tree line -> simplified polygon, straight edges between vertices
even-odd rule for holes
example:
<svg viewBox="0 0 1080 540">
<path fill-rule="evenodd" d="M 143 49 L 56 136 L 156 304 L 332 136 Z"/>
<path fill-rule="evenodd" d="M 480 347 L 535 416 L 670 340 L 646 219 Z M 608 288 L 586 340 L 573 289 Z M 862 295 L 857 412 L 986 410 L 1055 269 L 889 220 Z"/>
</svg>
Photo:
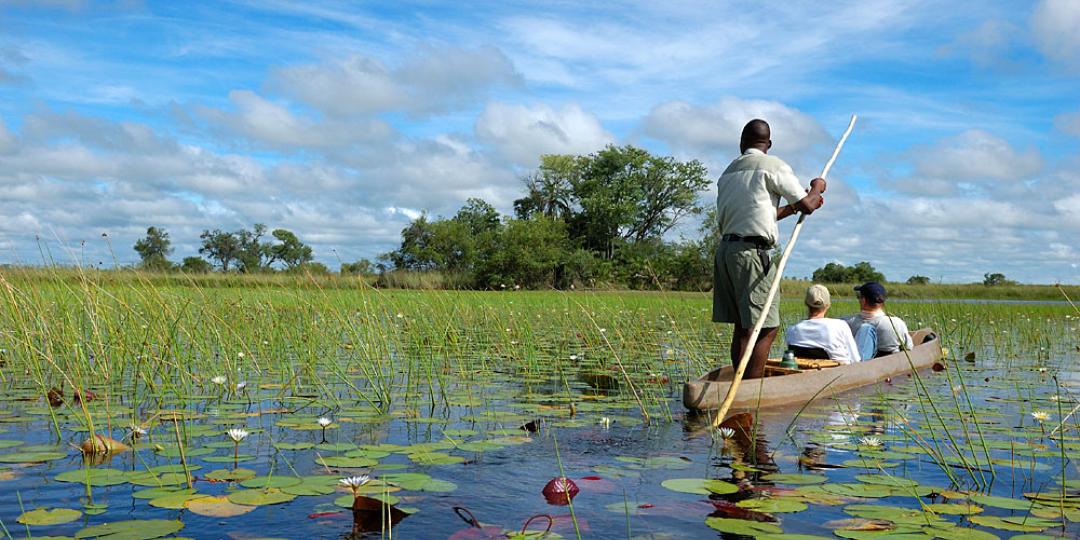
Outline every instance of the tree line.
<svg viewBox="0 0 1080 540">
<path fill-rule="evenodd" d="M 631 146 L 611 146 L 590 155 L 544 155 L 537 169 L 523 178 L 524 195 L 513 202 L 513 215 L 503 216 L 482 199 L 469 199 L 454 216 L 433 218 L 425 214 L 418 217 L 403 230 L 400 248 L 380 256 L 378 262 L 390 270 L 443 272 L 454 276 L 454 281 L 466 287 L 486 289 L 513 287 L 536 288 L 566 288 L 578 285 L 594 286 L 600 284 L 634 288 L 704 289 L 711 283 L 711 256 L 706 241 L 696 239 L 665 242 L 664 235 L 685 218 L 703 212 L 698 193 L 709 185 L 706 167 L 697 160 L 680 161 Z"/>
<path fill-rule="evenodd" d="M 305 270 L 317 273 L 325 273 L 329 271 L 324 265 L 313 261 L 313 249 L 304 243 L 292 232 L 286 229 L 275 229 L 266 237 L 268 228 L 263 224 L 255 224 L 251 230 L 244 229 L 228 232 L 220 229 L 204 230 L 200 236 L 202 242 L 199 250 L 200 256 L 185 257 L 179 265 L 167 259 L 173 251 L 171 238 L 166 230 L 152 226 L 147 229 L 146 236 L 138 240 L 133 247 L 140 257 L 140 267 L 154 271 L 171 271 L 178 270 L 190 273 L 205 273 L 217 268 L 224 272 L 235 271 L 243 273 L 262 273 L 276 270 L 291 271 Z"/>
<path fill-rule="evenodd" d="M 699 193 L 710 184 L 706 167 L 697 160 L 681 161 L 631 146 L 610 146 L 589 155 L 544 155 L 536 169 L 522 178 L 523 195 L 513 202 L 513 215 L 501 215 L 489 202 L 472 197 L 451 217 L 433 217 L 424 212 L 402 229 L 400 247 L 375 258 L 341 263 L 340 274 L 378 276 L 378 283 L 393 286 L 397 276 L 418 274 L 441 276 L 444 287 L 488 289 L 517 288 L 562 288 L 604 286 L 636 289 L 707 290 L 712 286 L 713 257 L 719 236 L 714 206 L 700 204 Z M 199 256 L 186 257 L 178 264 L 170 262 L 171 242 L 166 230 L 153 226 L 134 246 L 144 268 L 157 271 L 265 273 L 270 271 L 329 273 L 328 267 L 313 260 L 313 250 L 289 230 L 256 224 L 251 229 L 202 231 Z M 866 261 L 849 266 L 831 262 L 813 272 L 813 281 L 828 283 L 884 282 L 884 275 Z M 688 216 L 704 215 L 696 238 L 669 239 L 664 237 Z M 1009 283 L 1002 274 L 986 274 L 987 285 Z M 930 278 L 918 275 L 909 277 L 908 284 L 927 284 Z"/>
</svg>

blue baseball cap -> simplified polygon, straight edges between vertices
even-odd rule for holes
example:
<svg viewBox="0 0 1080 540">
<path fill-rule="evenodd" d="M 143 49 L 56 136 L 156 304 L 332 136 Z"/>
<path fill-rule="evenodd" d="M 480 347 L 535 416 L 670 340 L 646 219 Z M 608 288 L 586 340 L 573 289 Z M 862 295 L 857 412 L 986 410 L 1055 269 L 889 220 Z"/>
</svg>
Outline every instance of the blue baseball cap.
<svg viewBox="0 0 1080 540">
<path fill-rule="evenodd" d="M 854 287 L 854 289 L 859 295 L 876 304 L 884 303 L 887 295 L 885 288 L 878 282 L 871 281 L 859 286 Z"/>
</svg>

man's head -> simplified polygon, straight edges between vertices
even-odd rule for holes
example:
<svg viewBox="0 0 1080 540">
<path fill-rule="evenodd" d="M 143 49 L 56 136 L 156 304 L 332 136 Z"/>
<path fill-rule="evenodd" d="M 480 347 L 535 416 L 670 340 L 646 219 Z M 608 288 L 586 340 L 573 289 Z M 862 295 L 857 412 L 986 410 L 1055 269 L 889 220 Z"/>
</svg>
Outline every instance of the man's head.
<svg viewBox="0 0 1080 540">
<path fill-rule="evenodd" d="M 871 281 L 863 284 L 854 288 L 858 295 L 861 309 L 876 309 L 881 307 L 885 303 L 886 295 L 886 290 L 880 283 Z"/>
<path fill-rule="evenodd" d="M 806 291 L 804 302 L 808 309 L 811 316 L 819 314 L 823 314 L 827 311 L 831 304 L 831 297 L 829 291 L 825 286 L 818 284 L 813 284 Z"/>
<path fill-rule="evenodd" d="M 740 143 L 740 151 L 743 152 L 750 148 L 756 148 L 766 153 L 771 147 L 771 130 L 769 125 L 766 121 L 759 119 L 753 119 L 744 126 L 741 136 Z"/>
</svg>

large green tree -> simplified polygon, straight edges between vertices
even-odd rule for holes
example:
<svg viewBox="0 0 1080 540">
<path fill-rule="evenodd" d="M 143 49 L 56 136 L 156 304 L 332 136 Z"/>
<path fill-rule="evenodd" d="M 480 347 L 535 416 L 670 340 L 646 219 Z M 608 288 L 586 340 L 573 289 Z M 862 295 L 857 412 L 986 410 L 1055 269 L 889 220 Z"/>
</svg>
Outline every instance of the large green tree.
<svg viewBox="0 0 1080 540">
<path fill-rule="evenodd" d="M 884 282 L 885 278 L 883 274 L 875 269 L 869 262 L 863 261 L 849 267 L 838 263 L 829 263 L 813 272 L 812 277 L 813 281 L 824 283 L 861 283 L 871 281 Z"/>
<path fill-rule="evenodd" d="M 269 258 L 268 264 L 279 262 L 285 265 L 286 269 L 293 270 L 313 260 L 313 251 L 311 247 L 305 244 L 291 231 L 284 229 L 275 229 L 271 234 L 278 242 L 270 245 L 266 248 Z"/>
<path fill-rule="evenodd" d="M 400 248 L 381 257 L 391 262 L 394 268 L 409 270 L 441 270 L 455 272 L 470 272 L 474 270 L 481 254 L 490 251 L 490 246 L 501 227 L 500 215 L 493 206 L 481 199 L 472 198 L 450 219 L 429 219 L 427 215 L 422 215 L 412 221 L 401 233 L 402 241 Z"/>
<path fill-rule="evenodd" d="M 199 253 L 208 257 L 211 261 L 215 261 L 224 272 L 228 272 L 232 264 L 239 256 L 241 252 L 240 244 L 238 239 L 234 233 L 226 232 L 219 229 L 212 230 L 204 230 L 200 237 L 202 241 L 202 245 L 199 250 Z"/>
<path fill-rule="evenodd" d="M 212 265 L 203 258 L 194 256 L 184 257 L 180 269 L 183 273 L 194 274 L 209 273 L 212 269 Z"/>
<path fill-rule="evenodd" d="M 170 269 L 172 265 L 167 258 L 173 251 L 168 232 L 152 226 L 147 229 L 145 237 L 137 241 L 134 245 L 134 249 L 139 255 L 141 259 L 140 265 L 146 269 L 159 271 Z"/>
<path fill-rule="evenodd" d="M 530 288 L 550 288 L 557 284 L 558 270 L 565 261 L 569 252 L 568 240 L 565 223 L 541 215 L 528 219 L 511 219 L 506 221 L 504 226 L 497 236 L 490 252 L 480 261 L 477 273 L 477 284 L 482 287 L 500 289 L 515 286 Z"/>
<path fill-rule="evenodd" d="M 527 195 L 514 201 L 515 215 L 520 219 L 527 219 L 537 213 L 553 219 L 558 218 L 566 219 L 571 215 L 574 198 L 573 189 L 580 176 L 581 169 L 579 165 L 580 157 L 567 155 L 544 155 L 537 170 L 523 178 Z"/>
<path fill-rule="evenodd" d="M 1012 280 L 1007 279 L 1005 275 L 1001 273 L 985 273 L 984 276 L 983 284 L 987 286 L 1017 285 L 1017 282 Z"/>
<path fill-rule="evenodd" d="M 525 287 L 561 287 L 576 284 L 600 284 L 614 280 L 641 288 L 677 286 L 700 289 L 709 269 L 715 238 L 700 243 L 668 244 L 663 236 L 688 214 L 701 212 L 699 194 L 708 184 L 705 167 L 697 161 L 681 162 L 669 157 L 655 156 L 640 148 L 611 146 L 588 156 L 543 155 L 538 169 L 524 178 L 526 194 L 513 202 L 516 219 L 502 219 L 489 203 L 472 198 L 450 219 L 420 216 L 402 230 L 400 248 L 379 257 L 397 269 L 450 271 L 482 288 L 516 284 Z"/>
<path fill-rule="evenodd" d="M 705 166 L 697 161 L 680 162 L 670 157 L 653 155 L 643 149 L 631 146 L 609 146 L 598 152 L 585 156 L 550 155 L 542 157 L 540 167 L 525 179 L 527 194 L 514 202 L 515 213 L 519 219 L 538 214 L 551 218 L 560 218 L 567 222 L 570 237 L 580 246 L 612 259 L 616 246 L 661 237 L 687 215 L 702 211 L 698 204 L 699 194 L 709 183 Z"/>
<path fill-rule="evenodd" d="M 404 270 L 433 270 L 438 268 L 441 259 L 432 247 L 435 232 L 432 223 L 425 213 L 412 220 L 401 232 L 402 241 L 399 248 L 380 257 L 389 261 L 394 268 Z"/>
<path fill-rule="evenodd" d="M 272 261 L 271 246 L 268 242 L 261 241 L 267 232 L 266 224 L 256 223 L 251 230 L 241 229 L 233 233 L 237 240 L 239 250 L 236 258 L 239 270 L 243 273 L 255 273 L 268 270 Z"/>
<path fill-rule="evenodd" d="M 371 275 L 376 273 L 376 267 L 374 263 L 368 259 L 363 258 L 351 263 L 341 263 L 340 268 L 340 275 L 354 275 L 364 276 Z"/>
</svg>

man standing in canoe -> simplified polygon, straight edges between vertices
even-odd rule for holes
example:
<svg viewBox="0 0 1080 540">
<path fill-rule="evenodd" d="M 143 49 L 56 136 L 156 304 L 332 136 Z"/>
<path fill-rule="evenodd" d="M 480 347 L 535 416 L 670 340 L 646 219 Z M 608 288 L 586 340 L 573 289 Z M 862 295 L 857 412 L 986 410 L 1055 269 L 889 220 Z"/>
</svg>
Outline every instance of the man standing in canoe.
<svg viewBox="0 0 1080 540">
<path fill-rule="evenodd" d="M 746 347 L 754 347 L 743 378 L 760 378 L 763 374 L 768 354 L 779 327 L 778 301 L 772 303 L 756 343 L 750 344 L 749 339 L 756 322 L 762 315 L 765 300 L 777 270 L 770 255 L 778 240 L 777 221 L 800 212 L 810 214 L 822 205 L 826 184 L 824 179 L 816 178 L 811 181 L 809 191 L 803 188 L 790 166 L 777 157 L 766 155 L 772 146 L 770 126 L 764 120 L 753 119 L 743 128 L 740 144 L 741 155 L 730 164 L 718 180 L 717 213 L 721 237 L 714 262 L 713 321 L 735 325 L 730 351 L 735 369 Z M 779 203 L 781 196 L 788 204 L 781 207 Z"/>
</svg>

